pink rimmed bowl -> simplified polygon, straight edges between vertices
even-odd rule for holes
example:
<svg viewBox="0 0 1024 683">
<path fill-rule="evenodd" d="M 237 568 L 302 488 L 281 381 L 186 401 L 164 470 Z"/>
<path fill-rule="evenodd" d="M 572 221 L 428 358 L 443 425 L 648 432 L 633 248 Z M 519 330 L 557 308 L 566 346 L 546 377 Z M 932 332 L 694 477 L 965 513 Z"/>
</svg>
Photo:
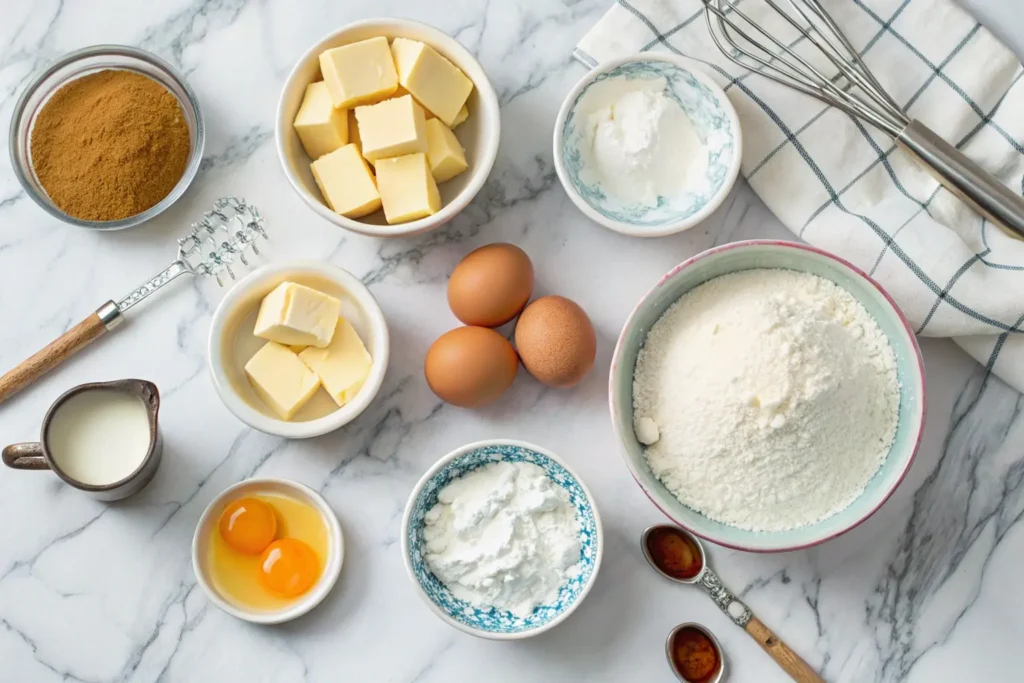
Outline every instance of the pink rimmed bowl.
<svg viewBox="0 0 1024 683">
<path fill-rule="evenodd" d="M 773 240 L 750 240 L 712 248 L 676 266 L 644 295 L 625 323 L 614 352 L 609 379 L 609 400 L 613 427 L 622 445 L 624 457 L 634 479 L 658 508 L 673 521 L 694 534 L 720 545 L 751 552 L 776 552 L 796 550 L 813 546 L 845 533 L 867 519 L 884 504 L 907 474 L 922 438 L 925 418 L 925 375 L 920 349 L 909 323 L 886 291 L 857 267 L 829 253 L 805 244 Z M 652 325 L 687 291 L 719 275 L 756 268 L 779 268 L 811 273 L 830 280 L 852 294 L 876 320 L 895 352 L 900 391 L 898 428 L 889 454 L 860 497 L 842 511 L 815 524 L 780 532 L 754 532 L 717 522 L 684 505 L 653 475 L 644 455 L 644 448 L 634 435 L 632 389 L 634 369 L 639 352 Z"/>
</svg>

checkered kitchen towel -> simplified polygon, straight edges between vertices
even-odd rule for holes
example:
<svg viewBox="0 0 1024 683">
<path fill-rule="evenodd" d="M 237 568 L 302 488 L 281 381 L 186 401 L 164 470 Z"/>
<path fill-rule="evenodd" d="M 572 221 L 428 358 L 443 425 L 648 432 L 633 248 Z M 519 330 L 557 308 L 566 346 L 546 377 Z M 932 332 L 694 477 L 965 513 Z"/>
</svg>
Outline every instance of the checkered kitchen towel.
<svg viewBox="0 0 1024 683">
<path fill-rule="evenodd" d="M 620 0 L 578 44 L 574 57 L 587 66 L 640 51 L 665 50 L 698 60 L 725 89 L 739 112 L 744 134 L 743 174 L 768 207 L 801 239 L 846 258 L 874 276 L 893 295 L 920 336 L 952 337 L 963 349 L 1016 388 L 1024 392 L 1024 242 L 1012 239 L 965 207 L 921 169 L 885 135 L 812 98 L 740 69 L 723 57 L 710 39 L 700 0 Z M 886 89 L 911 117 L 919 119 L 1015 189 L 1021 190 L 1024 166 L 1024 86 L 1021 63 L 1006 47 L 950 0 L 825 0 L 824 4 Z M 741 0 L 744 12 L 756 17 L 767 7 L 761 0 Z"/>
</svg>

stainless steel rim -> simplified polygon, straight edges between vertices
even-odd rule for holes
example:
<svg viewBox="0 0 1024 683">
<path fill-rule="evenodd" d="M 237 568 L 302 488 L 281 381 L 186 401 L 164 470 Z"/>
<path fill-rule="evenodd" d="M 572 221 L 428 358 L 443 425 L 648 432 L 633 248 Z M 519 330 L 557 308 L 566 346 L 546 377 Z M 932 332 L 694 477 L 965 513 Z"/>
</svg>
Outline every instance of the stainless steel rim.
<svg viewBox="0 0 1024 683">
<path fill-rule="evenodd" d="M 205 126 L 197 95 L 182 75 L 166 61 L 147 51 L 125 45 L 103 44 L 75 50 L 52 63 L 33 75 L 17 100 L 12 115 L 9 131 L 9 154 L 16 177 L 27 195 L 48 214 L 66 223 L 79 227 L 101 231 L 125 229 L 136 226 L 158 215 L 180 198 L 197 175 L 202 159 L 205 142 Z M 158 203 L 141 213 L 114 221 L 91 221 L 75 218 L 57 209 L 47 198 L 38 195 L 29 178 L 18 157 L 19 137 L 18 132 L 29 100 L 46 80 L 62 69 L 82 59 L 107 55 L 134 58 L 148 63 L 166 73 L 184 92 L 187 101 L 181 101 L 176 92 L 171 92 L 182 105 L 191 108 L 196 121 L 195 140 L 189 161 L 181 178 L 169 194 Z"/>
<path fill-rule="evenodd" d="M 676 668 L 672 650 L 672 642 L 678 632 L 686 628 L 691 628 L 698 630 L 710 640 L 718 656 L 720 663 L 718 673 L 707 683 L 719 683 L 725 675 L 726 663 L 722 647 L 716 636 L 706 627 L 696 622 L 684 622 L 674 627 L 667 636 L 665 648 L 669 666 L 676 678 L 683 683 L 691 683 L 693 682 L 683 677 Z"/>
<path fill-rule="evenodd" d="M 699 538 L 681 527 L 671 524 L 656 524 L 645 529 L 641 536 L 641 549 L 646 560 L 658 574 L 671 581 L 686 585 L 694 585 L 699 583 L 707 567 L 707 557 L 706 552 Z M 647 543 L 647 539 L 652 532 L 661 528 L 669 528 L 689 538 L 696 546 L 701 554 L 702 568 L 692 579 L 683 579 L 671 576 L 663 572 L 657 565 L 651 555 Z"/>
</svg>

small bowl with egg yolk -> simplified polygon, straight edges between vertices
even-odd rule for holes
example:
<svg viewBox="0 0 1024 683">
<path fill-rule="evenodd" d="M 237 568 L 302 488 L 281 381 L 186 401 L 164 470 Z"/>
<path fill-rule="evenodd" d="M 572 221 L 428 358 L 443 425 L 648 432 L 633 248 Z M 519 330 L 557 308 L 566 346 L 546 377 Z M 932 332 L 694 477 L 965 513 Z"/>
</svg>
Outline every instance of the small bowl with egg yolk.
<svg viewBox="0 0 1024 683">
<path fill-rule="evenodd" d="M 192 564 L 198 582 L 214 605 L 236 618 L 258 624 L 277 624 L 297 618 L 315 608 L 334 587 L 340 575 L 344 557 L 344 539 L 337 516 L 322 496 L 301 483 L 281 478 L 247 479 L 227 488 L 213 499 L 199 520 L 192 543 Z M 251 507 L 233 535 L 226 535 L 225 522 L 237 517 L 238 502 L 255 501 L 256 515 Z M 264 564 L 268 570 L 259 575 Z M 276 560 L 272 567 L 267 558 Z"/>
</svg>

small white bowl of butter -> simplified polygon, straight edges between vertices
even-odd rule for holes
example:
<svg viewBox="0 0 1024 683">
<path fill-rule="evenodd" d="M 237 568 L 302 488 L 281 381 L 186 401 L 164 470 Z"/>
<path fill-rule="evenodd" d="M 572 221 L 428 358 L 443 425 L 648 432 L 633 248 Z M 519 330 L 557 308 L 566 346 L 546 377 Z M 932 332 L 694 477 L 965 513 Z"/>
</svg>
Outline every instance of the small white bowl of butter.
<svg viewBox="0 0 1024 683">
<path fill-rule="evenodd" d="M 457 215 L 481 189 L 495 161 L 500 134 L 500 116 L 497 96 L 479 62 L 457 40 L 426 24 L 400 19 L 378 18 L 351 23 L 327 35 L 301 56 L 286 80 L 279 100 L 275 130 L 277 150 L 285 174 L 295 191 L 318 215 L 339 226 L 361 234 L 382 237 L 410 236 L 433 230 Z"/>
<path fill-rule="evenodd" d="M 349 423 L 365 410 L 381 387 L 389 358 L 389 333 L 384 315 L 373 295 L 357 278 L 345 270 L 318 261 L 299 261 L 263 266 L 237 283 L 225 296 L 214 313 L 209 335 L 208 362 L 217 393 L 227 408 L 243 422 L 260 431 L 288 438 L 307 438 L 329 433 Z"/>
<path fill-rule="evenodd" d="M 686 230 L 708 217 L 725 199 L 738 176 L 742 155 L 742 137 L 737 113 L 723 90 L 691 61 L 672 55 L 646 53 L 602 64 L 588 74 L 570 91 L 555 121 L 553 145 L 556 171 L 565 191 L 580 210 L 594 221 L 623 234 L 645 237 L 663 236 Z"/>
</svg>

